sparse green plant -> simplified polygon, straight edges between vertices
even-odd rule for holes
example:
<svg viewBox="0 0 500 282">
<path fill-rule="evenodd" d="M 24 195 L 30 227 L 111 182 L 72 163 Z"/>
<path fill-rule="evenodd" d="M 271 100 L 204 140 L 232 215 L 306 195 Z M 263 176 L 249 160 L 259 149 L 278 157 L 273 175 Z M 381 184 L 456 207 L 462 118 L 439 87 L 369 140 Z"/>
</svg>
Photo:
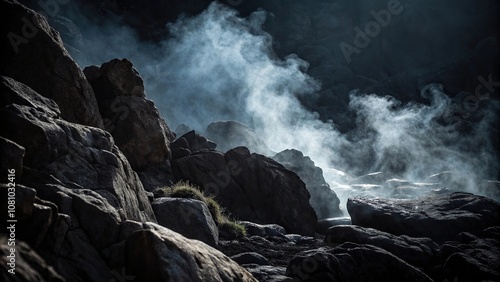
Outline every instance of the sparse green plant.
<svg viewBox="0 0 500 282">
<path fill-rule="evenodd" d="M 205 199 L 205 203 L 207 206 L 216 224 L 219 225 L 223 222 L 224 217 L 222 211 L 223 213 L 223 208 L 211 197 L 206 197 Z"/>
<path fill-rule="evenodd" d="M 225 214 L 224 208 L 219 205 L 213 197 L 207 196 L 202 193 L 197 187 L 193 185 L 188 182 L 181 181 L 170 187 L 164 188 L 164 190 L 169 197 L 194 199 L 201 201 L 205 203 L 209 210 L 215 223 L 216 223 L 220 230 L 229 234 L 234 237 L 239 238 L 244 237 L 246 233 L 245 227 L 236 221 Z"/>
<path fill-rule="evenodd" d="M 236 220 L 230 218 L 226 216 L 224 216 L 224 220 L 220 223 L 219 228 L 220 232 L 225 234 L 225 237 L 233 239 L 236 239 L 241 238 L 246 236 L 246 230 L 244 226 L 236 221 Z"/>
<path fill-rule="evenodd" d="M 164 188 L 164 190 L 169 197 L 180 198 L 185 198 L 199 200 L 204 202 L 205 197 L 199 189 L 192 185 L 188 182 L 180 181 L 175 184 L 171 187 Z"/>
</svg>

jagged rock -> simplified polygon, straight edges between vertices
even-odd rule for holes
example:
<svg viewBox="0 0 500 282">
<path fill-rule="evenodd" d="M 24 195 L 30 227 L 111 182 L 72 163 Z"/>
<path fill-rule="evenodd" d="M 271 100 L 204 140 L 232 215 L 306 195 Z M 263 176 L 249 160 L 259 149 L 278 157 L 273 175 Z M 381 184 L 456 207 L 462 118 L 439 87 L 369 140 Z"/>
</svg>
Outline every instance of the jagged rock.
<svg viewBox="0 0 500 282">
<path fill-rule="evenodd" d="M 20 210 L 30 210 L 29 215 L 19 217 L 16 226 L 16 239 L 29 243 L 32 247 L 37 249 L 48 265 L 52 265 L 58 273 L 70 281 L 99 281 L 112 279 L 110 270 L 96 248 L 102 248 L 117 239 L 119 216 L 116 210 L 108 204 L 106 200 L 96 193 L 89 190 L 78 190 L 70 189 L 57 185 L 37 185 L 36 190 L 22 185 L 16 185 L 20 193 L 16 193 L 16 207 L 24 207 Z M 30 272 L 22 269 L 23 274 Z"/>
<path fill-rule="evenodd" d="M 427 237 L 439 243 L 454 239 L 460 232 L 480 232 L 486 228 L 497 225 L 500 220 L 500 204 L 487 198 L 467 193 L 448 193 L 441 195 L 435 195 L 409 200 L 401 200 L 377 198 L 376 199 L 356 198 L 348 200 L 347 207 L 353 224 L 365 227 L 370 227 L 396 235 L 406 235 L 414 237 Z"/>
<path fill-rule="evenodd" d="M 276 224 L 269 224 L 263 225 L 250 222 L 246 221 L 241 221 L 238 223 L 242 224 L 245 228 L 248 236 L 254 236 L 269 237 L 271 236 L 282 237 L 286 234 L 286 230 L 283 227 Z"/>
<path fill-rule="evenodd" d="M 4 22 L 0 30 L 2 41 L 2 54 L 0 58 L 2 65 L 0 69 L 0 74 L 10 77 L 25 84 L 43 96 L 53 99 L 59 106 L 63 118 L 71 122 L 102 128 L 103 124 L 102 120 L 93 91 L 79 67 L 71 58 L 64 47 L 58 32 L 51 28 L 43 16 L 14 1 L 2 0 L 0 4 L 1 17 Z"/>
<path fill-rule="evenodd" d="M 335 226 L 328 229 L 325 239 L 325 243 L 330 246 L 336 246 L 348 242 L 360 244 L 372 245 L 383 249 L 412 265 L 421 268 L 428 268 L 434 265 L 439 249 L 438 245 L 428 238 L 413 238 L 405 235 L 397 236 L 370 228 L 365 228 L 353 225 L 346 225 L 342 226 Z"/>
<path fill-rule="evenodd" d="M 284 236 L 286 237 L 286 238 L 297 245 L 312 245 L 317 242 L 317 239 L 313 238 L 315 237 L 304 236 L 297 234 L 288 234 Z"/>
<path fill-rule="evenodd" d="M 136 281 L 243 281 L 257 281 L 254 277 L 243 268 L 218 251 L 199 241 L 186 239 L 177 233 L 153 223 L 144 223 L 144 229 L 132 233 L 126 240 L 125 253 L 126 262 L 125 269 L 130 276 L 135 276 Z"/>
<path fill-rule="evenodd" d="M 289 235 L 284 236 L 286 237 L 274 237 L 246 236 L 237 240 L 226 241 L 222 240 L 219 243 L 218 249 L 228 256 L 234 256 L 242 253 L 253 252 L 259 253 L 267 259 L 272 266 L 281 267 L 286 267 L 290 261 L 296 254 L 306 250 L 318 248 L 324 245 L 323 241 L 318 239 L 297 235 L 298 239 L 288 239 Z M 303 240 L 303 243 L 294 243 L 300 241 Z M 284 271 L 278 274 L 284 275 Z M 249 265 L 245 265 L 246 268 Z"/>
<path fill-rule="evenodd" d="M 199 240 L 211 246 L 216 246 L 219 239 L 219 233 L 217 227 L 207 206 L 201 201 L 191 199 L 171 198 L 161 198 L 155 200 L 152 205 L 156 217 L 159 224 L 167 228 L 179 233 L 188 238 Z"/>
<path fill-rule="evenodd" d="M 41 111 L 52 117 L 61 117 L 61 112 L 58 105 L 51 99 L 42 96 L 24 84 L 17 81 L 9 77 L 4 76 L 0 76 L 0 109 L 11 104 L 15 104 L 29 106 Z"/>
<path fill-rule="evenodd" d="M 214 142 L 199 134 L 194 131 L 190 131 L 182 136 L 188 142 L 189 146 L 189 150 L 192 152 L 196 152 L 202 150 L 214 150 L 217 148 L 217 144 Z"/>
<path fill-rule="evenodd" d="M 16 176 L 22 176 L 23 158 L 25 153 L 25 149 L 21 146 L 10 140 L 4 138 L 0 136 L 0 153 L 2 157 L 0 161 L 0 167 L 1 171 L 6 172 L 2 177 L 1 183 L 6 183 L 10 182 L 7 179 L 9 173 L 6 173 L 10 170 L 14 170 Z"/>
<path fill-rule="evenodd" d="M 310 194 L 307 190 L 303 181 L 293 172 L 288 170 L 280 164 L 273 160 L 264 156 L 256 154 L 251 154 L 247 148 L 239 147 L 226 152 L 225 157 L 227 163 L 234 167 L 240 167 L 240 172 L 232 175 L 232 177 L 239 185 L 244 192 L 251 205 L 254 212 L 254 218 L 246 218 L 240 217 L 240 219 L 247 220 L 258 223 L 273 223 L 278 224 L 284 227 L 288 233 L 296 233 L 304 235 L 313 235 L 317 218 L 314 210 L 309 203 Z"/>
<path fill-rule="evenodd" d="M 500 278 L 500 258 L 498 254 L 500 253 L 500 226 L 488 228 L 476 236 L 469 233 L 462 233 L 457 236 L 456 240 L 447 242 L 441 247 L 440 256 L 444 263 L 442 269 L 444 277 L 438 277 L 443 280 L 447 279 L 450 281 L 456 280 L 461 281 L 498 281 Z"/>
<path fill-rule="evenodd" d="M 273 282 L 291 282 L 295 281 L 292 278 L 284 276 L 286 269 L 285 267 L 279 267 L 267 265 L 250 264 L 246 264 L 242 266 L 251 273 L 254 277 L 260 281 Z"/>
<path fill-rule="evenodd" d="M 352 243 L 345 243 L 333 249 L 322 248 L 303 252 L 295 256 L 291 261 L 286 270 L 286 275 L 293 278 L 296 281 L 347 281 L 351 282 L 364 281 L 424 281 L 429 282 L 434 281 L 424 273 L 388 252 L 380 248 L 369 245 L 360 245 Z"/>
<path fill-rule="evenodd" d="M 14 273 L 8 272 L 11 267 L 9 266 L 11 253 L 10 250 L 13 247 L 8 244 L 8 239 L 4 236 L 0 236 L 0 257 L 1 265 L 0 280 L 5 282 L 40 281 L 62 282 L 66 280 L 59 274 L 35 251 L 27 244 L 24 241 L 16 240 L 15 251 Z"/>
<path fill-rule="evenodd" d="M 242 253 L 232 256 L 231 255 L 231 259 L 241 265 L 249 264 L 266 265 L 270 265 L 269 261 L 265 257 L 258 253 L 254 252 L 245 252 L 247 253 Z"/>
<path fill-rule="evenodd" d="M 247 126 L 242 123 L 235 121 L 218 121 L 210 124 L 207 128 L 206 133 L 207 137 L 217 143 L 219 150 L 226 152 L 231 149 L 242 146 L 249 148 L 250 151 L 264 155 L 271 155 L 272 152 L 262 139 L 261 139 Z"/>
<path fill-rule="evenodd" d="M 28 175 L 23 179 L 28 185 L 32 183 L 36 185 L 42 184 L 40 175 L 50 176 L 70 187 L 93 190 L 106 198 L 108 202 L 122 212 L 123 218 L 127 218 L 142 221 L 154 221 L 154 215 L 142 185 L 137 175 L 133 170 L 125 157 L 114 144 L 110 134 L 100 129 L 71 123 L 47 114 L 49 108 L 40 110 L 41 104 L 35 108 L 24 105 L 12 104 L 0 109 L 0 116 L 4 122 L 0 134 L 24 147 L 26 151 L 23 160 L 24 166 L 31 168 L 32 177 Z M 46 183 L 54 183 L 53 179 L 48 179 Z M 37 101 L 43 100 L 40 96 Z"/>
<path fill-rule="evenodd" d="M 301 179 L 305 183 L 308 190 L 311 195 L 310 202 L 316 213 L 319 219 L 342 216 L 343 214 L 339 207 L 340 201 L 336 194 L 329 186 L 323 176 L 323 172 L 321 168 L 315 166 L 314 162 L 308 157 L 303 155 L 303 153 L 297 150 L 285 150 L 275 155 L 273 159 L 282 164 L 286 168 L 298 174 Z"/>
<path fill-rule="evenodd" d="M 97 99 L 106 130 L 111 133 L 117 145 L 127 158 L 135 170 L 142 170 L 149 165 L 159 164 L 170 158 L 170 143 L 175 137 L 159 113 L 153 102 L 145 98 L 143 80 L 133 67 L 131 62 L 125 59 L 121 60 L 115 59 L 103 64 L 100 68 L 96 66 L 87 67 L 84 72 L 93 88 Z"/>
<path fill-rule="evenodd" d="M 173 160 L 182 158 L 199 151 L 210 150 L 214 150 L 217 146 L 217 144 L 192 130 L 182 135 L 171 144 L 172 156 Z"/>
</svg>

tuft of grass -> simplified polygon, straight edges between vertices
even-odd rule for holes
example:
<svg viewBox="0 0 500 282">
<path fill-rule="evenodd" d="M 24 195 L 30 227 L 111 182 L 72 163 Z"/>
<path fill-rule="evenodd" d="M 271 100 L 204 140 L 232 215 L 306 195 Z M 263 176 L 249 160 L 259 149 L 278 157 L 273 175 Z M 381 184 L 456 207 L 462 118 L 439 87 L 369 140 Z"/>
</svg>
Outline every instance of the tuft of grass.
<svg viewBox="0 0 500 282">
<path fill-rule="evenodd" d="M 205 201 L 204 201 L 208 208 L 213 218 L 213 219 L 218 226 L 223 222 L 224 218 L 223 213 L 222 214 L 223 208 L 211 197 L 205 197 Z"/>
<path fill-rule="evenodd" d="M 164 190 L 169 197 L 193 199 L 201 201 L 205 203 L 209 210 L 215 223 L 216 223 L 220 231 L 224 233 L 228 236 L 232 238 L 241 238 L 246 236 L 246 231 L 245 227 L 224 213 L 224 209 L 217 203 L 213 197 L 210 197 L 203 194 L 200 189 L 187 182 L 180 181 L 171 187 L 164 188 Z"/>
<path fill-rule="evenodd" d="M 236 221 L 226 216 L 225 215 L 223 221 L 219 224 L 219 228 L 220 232 L 225 234 L 227 238 L 235 239 L 242 238 L 246 236 L 246 230 L 244 226 Z"/>
<path fill-rule="evenodd" d="M 183 198 L 199 200 L 204 202 L 205 197 L 199 189 L 192 185 L 188 182 L 184 182 L 182 181 L 175 184 L 171 187 L 164 188 L 164 190 L 169 197 L 179 198 Z"/>
</svg>

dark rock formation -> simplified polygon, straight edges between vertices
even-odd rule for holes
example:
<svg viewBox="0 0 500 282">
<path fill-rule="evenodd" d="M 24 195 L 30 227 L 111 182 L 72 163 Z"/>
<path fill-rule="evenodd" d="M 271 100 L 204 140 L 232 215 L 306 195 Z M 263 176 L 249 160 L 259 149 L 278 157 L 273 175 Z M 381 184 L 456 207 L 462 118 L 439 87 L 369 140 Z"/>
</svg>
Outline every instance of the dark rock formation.
<svg viewBox="0 0 500 282">
<path fill-rule="evenodd" d="M 203 243 L 193 240 L 189 240 L 170 230 L 151 223 L 145 223 L 143 228 L 132 233 L 128 237 L 125 244 L 125 263 L 128 274 L 135 277 L 138 281 L 246 281 L 258 281 L 236 263 L 228 258 L 220 252 L 209 247 Z"/>
<path fill-rule="evenodd" d="M 290 233 L 297 233 L 305 235 L 310 235 L 314 234 L 314 227 L 317 221 L 316 215 L 309 203 L 310 195 L 301 179 L 294 173 L 273 160 L 264 156 L 256 154 L 251 154 L 245 147 L 240 147 L 228 151 L 225 155 L 226 163 L 240 168 L 240 173 L 233 174 L 232 177 L 239 185 L 244 192 L 254 212 L 255 219 L 247 219 L 259 223 L 275 223 L 281 225 Z"/>
<path fill-rule="evenodd" d="M 304 184 L 297 175 L 271 159 L 257 154 L 251 154 L 244 146 L 230 150 L 225 154 L 213 151 L 201 151 L 173 161 L 172 167 L 175 175 L 179 180 L 186 180 L 203 188 L 206 193 L 211 195 L 234 216 L 240 219 L 262 224 L 273 223 L 281 225 L 290 233 L 297 233 L 307 235 L 314 235 L 314 226 L 317 220 L 315 213 L 308 201 L 310 196 Z"/>
<path fill-rule="evenodd" d="M 219 233 L 217 227 L 207 206 L 201 201 L 189 199 L 171 198 L 161 198 L 155 200 L 152 205 L 156 217 L 159 224 L 167 228 L 179 233 L 188 238 L 199 240 L 211 246 L 216 246 L 219 239 Z"/>
<path fill-rule="evenodd" d="M 466 193 L 448 193 L 441 195 L 431 195 L 426 197 L 410 200 L 399 200 L 378 198 L 376 199 L 356 198 L 348 200 L 347 207 L 353 224 L 365 227 L 370 227 L 397 235 L 406 235 L 414 237 L 427 237 L 439 243 L 454 239 L 461 232 L 477 233 L 489 227 L 497 226 L 500 221 L 500 204 L 487 198 Z"/>
<path fill-rule="evenodd" d="M 488 228 L 476 236 L 469 233 L 462 233 L 453 241 L 446 242 L 441 248 L 439 256 L 443 262 L 441 276 L 436 279 L 447 279 L 450 281 L 456 280 L 461 281 L 498 281 L 500 278 L 500 226 Z"/>
<path fill-rule="evenodd" d="M 227 163 L 222 153 L 215 151 L 202 151 L 177 159 L 173 160 L 172 165 L 173 172 L 178 180 L 186 180 L 202 188 L 208 194 L 215 196 L 216 201 L 234 215 L 243 220 L 245 219 L 254 218 L 253 213 L 249 202 L 240 186 L 234 180 L 232 176 L 234 174 L 241 173 L 242 168 L 235 163 Z"/>
<path fill-rule="evenodd" d="M 205 150 L 214 150 L 217 146 L 217 144 L 192 130 L 191 130 L 175 140 L 171 145 L 172 155 L 172 159 L 176 159 L 181 158 L 187 156 L 192 153 Z"/>
<path fill-rule="evenodd" d="M 280 163 L 288 169 L 298 174 L 300 178 L 304 181 L 308 190 L 311 195 L 310 202 L 312 207 L 314 208 L 319 219 L 342 216 L 343 214 L 339 207 L 340 201 L 335 192 L 331 190 L 324 178 L 322 169 L 316 166 L 312 160 L 301 152 L 297 150 L 286 150 L 275 155 L 273 159 Z"/>
<path fill-rule="evenodd" d="M 2 52 L 0 56 L 1 65 L 0 75 L 8 76 L 25 84 L 43 96 L 53 99 L 59 106 L 62 118 L 68 121 L 96 127 L 103 128 L 103 124 L 94 94 L 83 73 L 65 49 L 57 31 L 51 28 L 44 17 L 14 1 L 5 0 L 0 2 L 1 17 L 5 23 L 0 28 Z"/>
<path fill-rule="evenodd" d="M 247 253 L 242 253 L 232 256 L 231 255 L 231 259 L 241 265 L 249 264 L 266 265 L 270 265 L 269 261 L 263 256 L 261 254 L 254 252 L 245 252 Z"/>
<path fill-rule="evenodd" d="M 272 224 L 262 225 L 246 221 L 240 221 L 239 223 L 243 225 L 245 228 L 248 236 L 254 236 L 269 237 L 271 236 L 282 237 L 286 234 L 286 230 L 282 227 L 276 224 Z"/>
<path fill-rule="evenodd" d="M 17 241 L 15 246 L 14 261 L 11 262 L 9 256 L 12 256 L 10 250 L 12 246 L 8 246 L 8 240 L 5 236 L 0 236 L 0 259 L 2 267 L 0 274 L 0 280 L 8 282 L 43 281 L 62 282 L 66 280 L 61 276 L 41 257 L 27 244 L 21 241 Z M 14 267 L 14 272 L 8 272 L 9 269 L 13 269 L 9 266 L 10 262 Z"/>
<path fill-rule="evenodd" d="M 87 67 L 84 71 L 95 93 L 106 130 L 111 133 L 117 145 L 127 158 L 135 170 L 142 170 L 151 165 L 159 164 L 170 158 L 170 143 L 175 137 L 159 113 L 153 102 L 145 98 L 144 87 L 142 79 L 133 67 L 131 62 L 125 59 L 121 60 L 115 59 L 104 64 L 100 68 L 96 66 Z"/>
<path fill-rule="evenodd" d="M 122 211 L 124 218 L 140 220 L 154 220 L 153 212 L 137 175 L 130 166 L 127 160 L 114 144 L 110 134 L 97 128 L 70 123 L 51 114 L 55 113 L 48 108 L 43 110 L 25 105 L 12 104 L 0 110 L 0 115 L 5 122 L 0 134 L 25 148 L 24 165 L 34 170 L 31 174 L 39 173 L 43 175 L 51 175 L 66 185 L 80 189 L 88 189 L 93 190 L 105 197 L 113 206 Z M 41 184 L 37 176 L 32 176 L 31 181 L 27 175 L 27 182 L 37 185 Z"/>
<path fill-rule="evenodd" d="M 431 240 L 427 238 L 413 238 L 405 235 L 397 236 L 384 232 L 369 228 L 365 228 L 353 225 L 345 225 L 343 226 L 335 226 L 328 229 L 325 240 L 325 243 L 330 246 L 336 246 L 348 242 L 360 244 L 372 245 L 383 249 L 412 265 L 421 268 L 429 268 L 435 265 L 437 256 L 439 250 L 439 246 Z"/>
<path fill-rule="evenodd" d="M 291 278 L 283 275 L 287 269 L 284 267 L 279 267 L 266 265 L 250 264 L 243 265 L 254 277 L 260 281 L 273 282 L 291 282 L 295 281 Z"/>
<path fill-rule="evenodd" d="M 226 152 L 231 149 L 242 146 L 247 148 L 252 152 L 264 155 L 271 155 L 272 152 L 262 139 L 259 138 L 252 130 L 252 129 L 242 123 L 235 121 L 218 121 L 210 124 L 207 128 L 206 133 L 207 137 L 217 143 L 220 151 Z"/>
<path fill-rule="evenodd" d="M 2 155 L 2 159 L 0 161 L 0 167 L 1 171 L 7 172 L 8 171 L 14 169 L 18 176 L 22 174 L 23 161 L 22 163 L 25 151 L 23 147 L 10 140 L 0 137 L 0 154 Z M 7 183 L 7 179 L 8 174 L 5 174 L 2 178 L 2 183 Z"/>
<path fill-rule="evenodd" d="M 424 273 L 388 252 L 380 248 L 369 245 L 360 245 L 352 243 L 345 243 L 333 249 L 322 248 L 303 252 L 293 258 L 287 268 L 286 275 L 292 277 L 296 281 L 350 281 L 354 282 L 359 281 L 424 281 L 429 282 L 434 281 Z"/>
</svg>

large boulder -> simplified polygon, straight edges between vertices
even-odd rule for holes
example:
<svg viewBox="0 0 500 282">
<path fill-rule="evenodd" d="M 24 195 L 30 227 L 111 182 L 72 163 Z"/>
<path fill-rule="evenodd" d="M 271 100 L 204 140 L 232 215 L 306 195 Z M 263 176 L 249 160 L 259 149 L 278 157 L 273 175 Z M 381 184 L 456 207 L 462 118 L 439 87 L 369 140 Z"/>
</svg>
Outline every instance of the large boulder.
<svg viewBox="0 0 500 282">
<path fill-rule="evenodd" d="M 348 242 L 359 244 L 363 244 L 372 245 L 383 249 L 412 265 L 421 268 L 429 268 L 435 265 L 436 258 L 439 251 L 439 246 L 434 242 L 428 238 L 413 238 L 405 235 L 397 236 L 370 228 L 365 228 L 353 225 L 343 225 L 332 227 L 328 230 L 325 239 L 325 243 L 330 246 L 336 246 Z"/>
<path fill-rule="evenodd" d="M 288 233 L 297 233 L 305 235 L 314 235 L 314 229 L 317 219 L 314 209 L 309 204 L 310 195 L 301 179 L 293 172 L 288 170 L 274 160 L 258 154 L 251 154 L 245 146 L 229 150 L 226 154 L 214 151 L 201 151 L 173 161 L 172 167 L 175 175 L 179 180 L 186 180 L 201 187 L 206 194 L 210 194 L 236 218 L 261 224 L 274 223 L 283 226 Z"/>
<path fill-rule="evenodd" d="M 127 158 L 135 170 L 143 170 L 149 165 L 159 164 L 170 158 L 170 143 L 175 137 L 159 113 L 153 102 L 145 98 L 143 81 L 130 61 L 115 59 L 103 64 L 100 68 L 96 66 L 87 67 L 84 71 L 95 93 L 106 130 L 111 133 L 117 145 Z"/>
<path fill-rule="evenodd" d="M 110 134 L 98 128 L 71 123 L 56 116 L 57 108 L 52 102 L 46 108 L 38 102 L 45 100 L 31 90 L 26 90 L 29 95 L 25 95 L 24 99 L 30 95 L 39 98 L 20 104 L 11 104 L 1 109 L 0 114 L 3 124 L 0 135 L 16 143 L 25 148 L 25 154 L 23 160 L 23 166 L 31 169 L 29 173 L 23 170 L 24 178 L 20 179 L 21 183 L 38 185 L 46 183 L 55 183 L 54 179 L 67 186 L 77 189 L 88 189 L 94 191 L 103 197 L 120 212 L 122 218 L 143 221 L 155 221 L 154 215 L 140 180 L 125 157 L 116 146 Z M 13 93 L 21 89 L 27 89 L 27 86 L 11 81 L 8 85 Z M 44 175 L 46 180 L 42 181 Z"/>
<path fill-rule="evenodd" d="M 297 150 L 284 150 L 273 157 L 274 160 L 280 163 L 286 168 L 296 173 L 304 182 L 308 190 L 311 195 L 310 202 L 316 213 L 319 219 L 322 219 L 342 216 L 343 214 L 339 207 L 340 201 L 335 192 L 329 186 L 324 178 L 322 169 L 316 166 L 314 162 L 308 157 L 303 155 L 303 153 Z"/>
<path fill-rule="evenodd" d="M 151 223 L 144 223 L 143 228 L 132 233 L 127 237 L 125 247 L 125 267 L 127 274 L 139 281 L 239 281 L 243 282 L 250 281 L 257 281 L 254 277 L 243 268 L 220 252 L 199 241 L 186 239 L 177 233 L 158 225 Z"/>
<path fill-rule="evenodd" d="M 153 201 L 152 206 L 159 224 L 167 228 L 179 233 L 188 238 L 199 240 L 211 246 L 217 246 L 219 235 L 218 229 L 207 206 L 201 201 L 191 199 L 171 198 L 160 198 Z"/>
<path fill-rule="evenodd" d="M 403 281 L 422 281 L 429 282 L 434 281 L 424 273 L 388 252 L 380 248 L 369 245 L 362 245 L 351 243 L 345 243 L 333 249 L 322 248 L 303 252 L 295 256 L 291 261 L 287 268 L 286 275 L 291 277 L 296 281 L 337 281 L 341 282 L 374 281 L 392 281 L 396 282 Z"/>
<path fill-rule="evenodd" d="M 402 200 L 378 198 L 371 199 L 365 198 L 354 198 L 348 200 L 347 207 L 353 224 L 365 227 L 370 227 L 396 235 L 406 235 L 414 237 L 427 237 L 439 243 L 454 239 L 461 232 L 477 233 L 489 227 L 496 226 L 500 223 L 500 204 L 488 198 L 467 193 L 454 193 L 438 194 L 410 200 Z"/>
<path fill-rule="evenodd" d="M 243 147 L 239 147 L 226 152 L 225 157 L 227 163 L 240 168 L 240 172 L 231 176 L 239 185 L 244 192 L 254 212 L 254 219 L 247 220 L 258 223 L 275 223 L 284 227 L 288 233 L 296 233 L 304 235 L 313 235 L 317 218 L 316 213 L 309 203 L 310 195 L 304 183 L 297 174 L 287 169 L 275 161 L 267 157 L 255 153 L 251 154 L 247 148 Z"/>
<path fill-rule="evenodd" d="M 1 65 L 0 70 L 0 75 L 8 76 L 27 85 L 43 96 L 53 99 L 59 106 L 62 117 L 68 121 L 96 127 L 103 128 L 102 120 L 93 91 L 78 65 L 73 61 L 64 47 L 58 32 L 50 27 L 45 18 L 15 1 L 3 0 L 0 4 L 0 12 L 3 23 L 0 28 L 2 52 L 0 56 Z"/>
<path fill-rule="evenodd" d="M 200 151 L 181 158 L 173 160 L 172 165 L 173 173 L 178 180 L 186 180 L 193 184 L 198 186 L 203 189 L 205 194 L 209 194 L 213 196 L 220 205 L 224 207 L 235 216 L 243 220 L 254 218 L 254 213 L 251 207 L 250 203 L 241 187 L 235 181 L 232 176 L 233 175 L 241 172 L 241 168 L 234 163 L 227 163 L 223 153 L 216 151 Z"/>
</svg>

